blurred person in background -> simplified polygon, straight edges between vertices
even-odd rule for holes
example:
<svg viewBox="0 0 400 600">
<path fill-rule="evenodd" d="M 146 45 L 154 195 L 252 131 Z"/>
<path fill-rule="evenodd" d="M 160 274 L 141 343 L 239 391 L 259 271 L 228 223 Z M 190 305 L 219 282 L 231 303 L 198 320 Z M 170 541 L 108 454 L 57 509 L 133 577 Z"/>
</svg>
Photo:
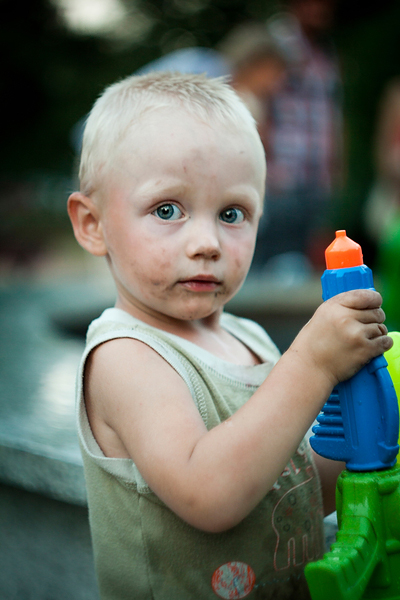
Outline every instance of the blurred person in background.
<svg viewBox="0 0 400 600">
<path fill-rule="evenodd" d="M 256 270 L 279 271 L 290 265 L 297 276 L 311 272 L 310 258 L 323 253 L 317 242 L 323 235 L 324 227 L 335 189 L 341 180 L 342 146 L 341 84 L 337 58 L 328 33 L 333 21 L 335 4 L 334 0 L 286 0 L 286 11 L 275 15 L 267 23 L 268 33 L 287 58 L 288 74 L 283 87 L 275 94 L 270 106 L 268 134 L 263 140 L 266 150 L 268 167 L 266 205 L 264 220 L 261 226 L 253 265 Z M 323 239 L 321 246 L 326 246 Z"/>
<path fill-rule="evenodd" d="M 260 22 L 247 22 L 235 27 L 226 35 L 215 49 L 199 47 L 193 47 L 176 50 L 146 65 L 138 70 L 135 74 L 143 74 L 155 71 L 168 71 L 173 72 L 205 74 L 209 77 L 227 76 L 231 84 L 247 105 L 256 121 L 264 139 L 267 139 L 267 131 L 269 120 L 269 106 L 272 98 L 282 86 L 286 75 L 286 57 L 284 52 L 269 33 L 265 24 Z"/>
<path fill-rule="evenodd" d="M 231 76 L 231 83 L 235 90 L 246 103 L 257 123 L 259 131 L 264 143 L 268 138 L 268 128 L 270 120 L 270 111 L 272 99 L 277 92 L 282 88 L 286 77 L 287 65 L 285 54 L 269 34 L 265 24 L 256 22 L 249 22 L 238 26 L 232 29 L 217 47 L 221 54 L 227 62 Z"/>
</svg>

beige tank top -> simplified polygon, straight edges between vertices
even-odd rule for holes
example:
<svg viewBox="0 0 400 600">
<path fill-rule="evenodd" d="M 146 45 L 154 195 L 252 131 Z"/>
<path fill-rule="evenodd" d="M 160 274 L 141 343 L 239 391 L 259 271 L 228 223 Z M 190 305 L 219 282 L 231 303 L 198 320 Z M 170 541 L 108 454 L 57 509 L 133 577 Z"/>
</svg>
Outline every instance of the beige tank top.
<svg viewBox="0 0 400 600">
<path fill-rule="evenodd" d="M 187 524 L 166 507 L 150 489 L 132 460 L 105 457 L 94 439 L 87 418 L 83 394 L 83 379 L 86 358 L 96 346 L 109 340 L 121 337 L 137 339 L 147 344 L 163 357 L 185 381 L 207 429 L 213 428 L 231 415 L 248 400 L 267 376 L 279 357 L 279 352 L 262 328 L 250 321 L 223 314 L 221 320 L 222 326 L 246 345 L 262 360 L 262 364 L 250 367 L 231 364 L 180 338 L 146 325 L 119 309 L 108 309 L 89 327 L 86 348 L 80 367 L 77 389 L 78 428 L 87 485 L 90 521 L 98 582 L 102 600 L 209 600 L 219 598 L 308 599 L 309 595 L 303 572 L 306 563 L 321 557 L 323 552 L 322 504 L 319 481 L 308 444 L 305 439 L 269 493 L 241 523 L 227 532 L 215 534 L 205 533 Z"/>
</svg>

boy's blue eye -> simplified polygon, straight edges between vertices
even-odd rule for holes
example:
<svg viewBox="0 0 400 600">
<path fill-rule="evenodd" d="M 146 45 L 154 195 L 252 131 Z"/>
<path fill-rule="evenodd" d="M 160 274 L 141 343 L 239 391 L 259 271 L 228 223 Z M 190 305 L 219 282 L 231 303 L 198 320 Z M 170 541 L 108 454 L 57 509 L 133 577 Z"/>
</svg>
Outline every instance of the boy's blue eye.
<svg viewBox="0 0 400 600">
<path fill-rule="evenodd" d="M 237 224 L 242 222 L 244 219 L 244 214 L 242 210 L 237 208 L 228 208 L 222 211 L 219 218 L 223 221 L 227 223 L 233 223 Z"/>
<path fill-rule="evenodd" d="M 174 204 L 169 203 L 160 206 L 155 210 L 153 214 L 164 220 L 175 220 L 179 219 L 182 215 L 181 210 Z"/>
</svg>

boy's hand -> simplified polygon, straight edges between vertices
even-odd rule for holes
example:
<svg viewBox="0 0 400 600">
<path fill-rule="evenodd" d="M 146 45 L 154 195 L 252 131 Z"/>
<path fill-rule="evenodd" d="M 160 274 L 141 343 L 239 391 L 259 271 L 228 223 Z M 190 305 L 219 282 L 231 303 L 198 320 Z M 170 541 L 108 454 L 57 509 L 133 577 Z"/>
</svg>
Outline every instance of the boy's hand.
<svg viewBox="0 0 400 600">
<path fill-rule="evenodd" d="M 321 305 L 317 310 L 312 318 L 301 331 L 288 350 L 303 354 L 305 359 L 322 370 L 334 385 L 349 378 L 373 358 L 381 354 L 390 348 L 393 342 L 387 335 L 387 329 L 384 324 L 385 314 L 381 307 L 382 299 L 379 293 L 375 291 L 361 289 L 338 294 Z"/>
</svg>

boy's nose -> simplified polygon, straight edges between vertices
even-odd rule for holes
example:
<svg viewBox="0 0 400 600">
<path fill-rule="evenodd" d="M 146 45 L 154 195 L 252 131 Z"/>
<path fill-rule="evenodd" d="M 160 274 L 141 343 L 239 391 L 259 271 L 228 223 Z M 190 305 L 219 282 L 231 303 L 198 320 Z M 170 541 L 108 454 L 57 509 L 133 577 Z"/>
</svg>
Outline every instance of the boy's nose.
<svg viewBox="0 0 400 600">
<path fill-rule="evenodd" d="M 221 250 L 219 238 L 215 226 L 209 224 L 201 227 L 193 227 L 190 232 L 187 247 L 187 255 L 191 258 L 205 258 L 209 260 L 217 260 L 221 255 Z"/>
</svg>

